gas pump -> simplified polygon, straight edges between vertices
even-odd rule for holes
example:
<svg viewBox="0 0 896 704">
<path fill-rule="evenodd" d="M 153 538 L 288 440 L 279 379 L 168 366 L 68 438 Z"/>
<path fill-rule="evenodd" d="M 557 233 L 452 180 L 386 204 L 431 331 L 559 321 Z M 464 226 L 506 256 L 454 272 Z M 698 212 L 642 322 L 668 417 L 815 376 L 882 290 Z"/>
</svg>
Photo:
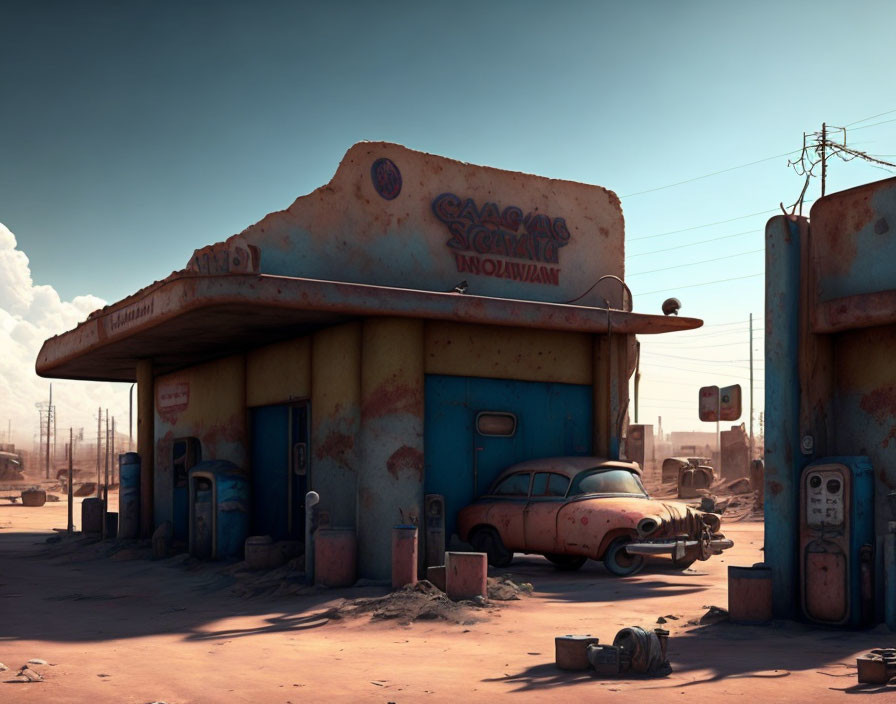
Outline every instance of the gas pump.
<svg viewBox="0 0 896 704">
<path fill-rule="evenodd" d="M 800 486 L 800 540 L 799 545 L 801 605 L 804 616 L 809 620 L 830 625 L 860 626 L 869 623 L 873 617 L 873 543 L 873 471 L 868 457 L 830 457 L 813 462 L 802 471 Z"/>
</svg>

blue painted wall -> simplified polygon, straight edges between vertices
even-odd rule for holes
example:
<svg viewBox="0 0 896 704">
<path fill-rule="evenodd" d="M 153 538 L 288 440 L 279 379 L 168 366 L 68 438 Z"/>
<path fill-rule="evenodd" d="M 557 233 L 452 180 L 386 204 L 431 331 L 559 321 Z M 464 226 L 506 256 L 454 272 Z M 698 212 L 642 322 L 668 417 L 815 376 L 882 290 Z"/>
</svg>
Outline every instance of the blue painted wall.
<svg viewBox="0 0 896 704">
<path fill-rule="evenodd" d="M 765 561 L 772 570 L 774 611 L 776 616 L 794 616 L 798 581 L 797 562 L 798 508 L 800 471 L 807 462 L 800 453 L 799 431 L 800 393 L 798 368 L 799 336 L 801 230 L 805 230 L 805 220 L 795 222 L 782 215 L 768 221 L 766 228 L 766 244 L 765 411 L 766 415 L 765 436 Z"/>
<path fill-rule="evenodd" d="M 532 458 L 566 455 L 588 455 L 592 453 L 592 386 L 586 385 L 562 384 L 434 375 L 427 375 L 425 381 L 425 424 L 424 429 L 425 465 L 424 489 L 426 493 L 444 494 L 446 506 L 446 537 L 456 532 L 456 516 L 458 511 L 487 489 L 492 480 L 508 465 Z M 481 411 L 513 412 L 518 418 L 516 433 L 512 438 L 482 436 L 474 433 L 475 417 Z M 474 451 L 478 470 L 475 490 L 473 485 Z"/>
</svg>

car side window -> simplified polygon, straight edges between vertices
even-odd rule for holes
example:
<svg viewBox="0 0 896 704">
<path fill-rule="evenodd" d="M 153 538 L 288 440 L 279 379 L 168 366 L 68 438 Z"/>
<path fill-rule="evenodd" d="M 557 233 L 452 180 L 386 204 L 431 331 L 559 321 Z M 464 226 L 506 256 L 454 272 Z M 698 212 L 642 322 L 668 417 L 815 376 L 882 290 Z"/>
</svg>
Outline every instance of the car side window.
<svg viewBox="0 0 896 704">
<path fill-rule="evenodd" d="M 511 475 L 498 484 L 493 493 L 494 495 L 507 496 L 517 496 L 526 497 L 529 492 L 531 473 L 517 473 Z"/>
<path fill-rule="evenodd" d="M 531 497 L 561 497 L 565 496 L 570 480 L 562 475 L 551 472 L 539 472 L 534 475 L 531 493 Z"/>
<path fill-rule="evenodd" d="M 555 497 L 563 497 L 566 495 L 570 482 L 569 478 L 559 474 L 552 473 L 550 476 L 550 480 L 548 488 L 547 495 Z"/>
<path fill-rule="evenodd" d="M 534 475 L 531 492 L 531 497 L 548 496 L 548 488 L 550 473 L 544 472 L 539 472 Z"/>
</svg>

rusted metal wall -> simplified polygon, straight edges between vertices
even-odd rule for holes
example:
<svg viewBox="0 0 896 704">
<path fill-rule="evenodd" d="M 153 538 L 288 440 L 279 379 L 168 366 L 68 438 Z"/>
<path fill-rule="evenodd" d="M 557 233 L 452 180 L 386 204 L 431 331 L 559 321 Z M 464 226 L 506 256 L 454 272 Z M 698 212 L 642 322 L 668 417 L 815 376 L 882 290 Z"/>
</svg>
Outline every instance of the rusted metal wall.
<svg viewBox="0 0 896 704">
<path fill-rule="evenodd" d="M 244 355 L 235 355 L 155 378 L 155 478 L 154 495 L 156 525 L 172 518 L 172 453 L 174 439 L 195 436 L 200 441 L 203 459 L 228 460 L 248 472 L 248 441 L 246 424 L 245 361 Z"/>
<path fill-rule="evenodd" d="M 562 332 L 524 328 L 503 328 L 436 321 L 427 321 L 425 327 L 425 373 L 435 374 L 578 384 L 591 384 L 593 375 L 592 362 L 592 340 L 589 334 Z"/>
<path fill-rule="evenodd" d="M 582 295 L 604 274 L 624 275 L 623 217 L 617 196 L 605 188 L 472 165 L 382 142 L 363 142 L 350 147 L 330 183 L 295 201 L 288 209 L 271 214 L 235 237 L 238 248 L 219 246 L 197 251 L 190 268 L 202 272 L 205 259 L 218 253 L 231 271 L 227 251 L 248 252 L 232 258 L 249 267 L 256 251 L 261 273 L 367 283 L 433 291 L 450 291 L 463 280 L 472 294 L 542 301 L 566 301 Z M 604 297 L 621 308 L 621 289 L 610 280 L 585 295 L 580 303 L 601 305 Z"/>
<path fill-rule="evenodd" d="M 361 353 L 361 432 L 363 459 L 358 475 L 359 574 L 370 578 L 385 579 L 390 576 L 391 527 L 401 523 L 421 526 L 423 511 L 424 432 L 424 380 L 423 321 L 392 318 L 368 318 L 363 323 Z"/>
<path fill-rule="evenodd" d="M 311 397 L 311 341 L 308 336 L 297 339 L 257 348 L 248 352 L 246 358 L 246 397 L 248 407 L 278 404 L 307 399 Z"/>
<path fill-rule="evenodd" d="M 357 525 L 356 509 L 361 450 L 361 322 L 355 322 L 318 331 L 313 336 L 311 351 L 312 378 L 311 383 L 311 488 L 320 493 L 320 510 L 329 512 L 332 526 L 347 527 Z"/>
</svg>

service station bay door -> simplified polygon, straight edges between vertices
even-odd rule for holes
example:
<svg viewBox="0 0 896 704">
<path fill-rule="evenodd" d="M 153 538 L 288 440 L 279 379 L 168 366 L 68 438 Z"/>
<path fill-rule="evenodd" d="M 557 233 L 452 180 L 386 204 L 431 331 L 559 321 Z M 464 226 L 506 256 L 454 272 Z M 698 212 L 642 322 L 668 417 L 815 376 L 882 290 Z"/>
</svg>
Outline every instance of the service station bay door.
<svg viewBox="0 0 896 704">
<path fill-rule="evenodd" d="M 442 494 L 445 498 L 445 538 L 456 532 L 457 512 L 487 490 L 494 478 L 507 466 L 529 459 L 553 456 L 584 456 L 592 454 L 592 386 L 435 375 L 427 375 L 425 383 L 425 472 L 424 489 L 426 494 Z M 510 423 L 505 422 L 504 414 L 515 417 L 515 426 L 509 435 Z"/>
</svg>

